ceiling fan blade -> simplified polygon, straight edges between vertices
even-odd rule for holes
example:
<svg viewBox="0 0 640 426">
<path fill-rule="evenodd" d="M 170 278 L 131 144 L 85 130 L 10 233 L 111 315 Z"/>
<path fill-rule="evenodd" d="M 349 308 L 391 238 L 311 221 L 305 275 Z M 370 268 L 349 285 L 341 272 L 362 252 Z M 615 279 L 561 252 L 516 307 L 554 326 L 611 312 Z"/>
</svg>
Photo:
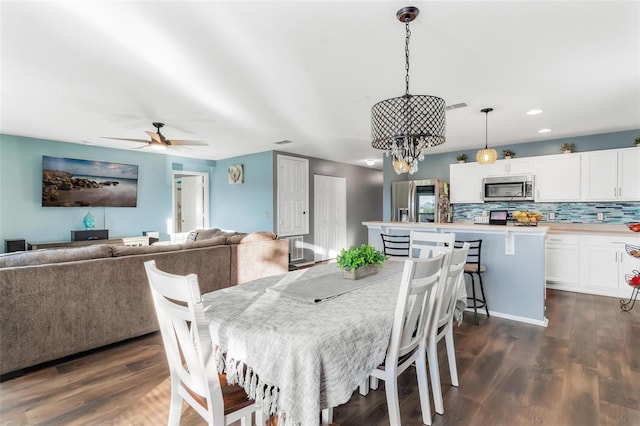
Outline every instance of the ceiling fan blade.
<svg viewBox="0 0 640 426">
<path fill-rule="evenodd" d="M 101 137 L 103 138 L 117 140 L 129 141 L 136 142 L 140 142 L 148 144 L 150 142 L 146 139 L 142 139 L 126 138 L 121 138 L 105 137 Z"/>
<path fill-rule="evenodd" d="M 153 140 L 159 143 L 163 143 L 166 142 L 162 139 L 165 139 L 159 134 L 155 132 L 149 131 L 145 131 Z"/>
<path fill-rule="evenodd" d="M 207 146 L 209 145 L 205 142 L 198 141 L 192 140 L 166 140 L 166 143 L 173 146 Z"/>
</svg>

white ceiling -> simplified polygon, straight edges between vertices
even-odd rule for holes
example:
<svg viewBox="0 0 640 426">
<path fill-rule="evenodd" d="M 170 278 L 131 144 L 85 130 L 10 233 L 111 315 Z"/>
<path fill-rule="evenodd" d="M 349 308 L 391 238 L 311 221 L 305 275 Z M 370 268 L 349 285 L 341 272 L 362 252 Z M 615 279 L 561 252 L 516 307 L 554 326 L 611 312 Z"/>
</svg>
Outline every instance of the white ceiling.
<svg viewBox="0 0 640 426">
<path fill-rule="evenodd" d="M 466 102 L 468 107 L 447 112 L 447 142 L 432 152 L 444 152 L 481 148 L 485 141 L 485 116 L 479 110 L 490 106 L 496 110 L 489 115 L 489 145 L 500 145 L 640 128 L 640 2 L 634 1 L 303 1 L 209 1 L 11 2 L 1 1 L 1 133 L 126 149 L 137 149 L 143 144 L 105 139 L 100 137 L 145 138 L 153 120 L 167 123 L 162 133 L 169 139 L 203 140 L 209 147 L 174 150 L 174 154 L 215 160 L 274 149 L 362 165 L 365 159 L 382 159 L 382 152 L 370 147 L 370 108 L 375 102 L 404 94 L 404 25 L 394 17 L 400 6 L 418 5 L 421 14 L 411 25 L 410 93 L 443 97 L 448 105 Z M 545 113 L 531 117 L 524 113 L 533 108 L 543 109 Z M 536 130 L 546 127 L 554 130 L 541 136 Z M 293 141 L 287 145 L 273 145 L 282 140 Z"/>
</svg>

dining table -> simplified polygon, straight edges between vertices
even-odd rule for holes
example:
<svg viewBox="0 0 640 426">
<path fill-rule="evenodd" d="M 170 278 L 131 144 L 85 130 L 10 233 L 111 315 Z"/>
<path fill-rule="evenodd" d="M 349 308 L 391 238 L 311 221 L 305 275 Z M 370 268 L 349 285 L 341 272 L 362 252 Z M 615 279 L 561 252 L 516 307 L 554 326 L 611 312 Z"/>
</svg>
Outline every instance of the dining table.
<svg viewBox="0 0 640 426">
<path fill-rule="evenodd" d="M 341 271 L 335 263 L 330 263 L 263 278 L 202 295 L 205 316 L 210 328 L 218 370 L 225 373 L 230 384 L 238 383 L 267 415 L 277 415 L 280 425 L 317 426 L 320 422 L 320 412 L 347 402 L 354 391 L 367 379 L 374 368 L 384 362 L 390 336 L 404 262 L 386 261 L 376 274 L 357 280 L 344 279 Z"/>
</svg>

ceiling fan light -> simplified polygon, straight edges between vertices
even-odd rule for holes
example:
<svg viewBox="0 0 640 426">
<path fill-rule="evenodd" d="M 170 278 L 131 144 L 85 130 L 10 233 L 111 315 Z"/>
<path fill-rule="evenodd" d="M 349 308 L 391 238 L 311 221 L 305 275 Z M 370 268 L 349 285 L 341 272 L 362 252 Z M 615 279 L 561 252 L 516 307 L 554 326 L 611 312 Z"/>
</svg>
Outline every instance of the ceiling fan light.
<svg viewBox="0 0 640 426">
<path fill-rule="evenodd" d="M 166 150 L 166 145 L 158 143 L 150 143 L 151 148 L 155 150 L 162 151 Z"/>
</svg>

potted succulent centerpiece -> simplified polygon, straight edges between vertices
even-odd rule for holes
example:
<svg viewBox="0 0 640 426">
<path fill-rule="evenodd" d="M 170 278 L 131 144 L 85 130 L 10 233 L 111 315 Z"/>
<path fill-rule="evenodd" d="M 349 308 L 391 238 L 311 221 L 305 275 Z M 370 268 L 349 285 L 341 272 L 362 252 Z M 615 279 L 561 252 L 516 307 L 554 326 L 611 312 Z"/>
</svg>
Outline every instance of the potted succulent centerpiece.
<svg viewBox="0 0 640 426">
<path fill-rule="evenodd" d="M 467 159 L 467 155 L 463 153 L 456 156 L 456 161 L 457 159 L 458 163 L 465 163 Z"/>
<path fill-rule="evenodd" d="M 561 146 L 561 151 L 565 154 L 572 153 L 574 149 L 574 144 L 572 143 L 563 143 Z"/>
<path fill-rule="evenodd" d="M 510 159 L 514 157 L 515 157 L 515 152 L 509 149 L 506 149 L 502 151 L 503 159 Z"/>
<path fill-rule="evenodd" d="M 382 252 L 377 250 L 372 246 L 368 244 L 363 244 L 359 247 L 352 246 L 349 250 L 342 249 L 336 260 L 338 265 L 343 271 L 343 278 L 355 280 L 378 273 L 378 269 L 388 257 Z"/>
</svg>

